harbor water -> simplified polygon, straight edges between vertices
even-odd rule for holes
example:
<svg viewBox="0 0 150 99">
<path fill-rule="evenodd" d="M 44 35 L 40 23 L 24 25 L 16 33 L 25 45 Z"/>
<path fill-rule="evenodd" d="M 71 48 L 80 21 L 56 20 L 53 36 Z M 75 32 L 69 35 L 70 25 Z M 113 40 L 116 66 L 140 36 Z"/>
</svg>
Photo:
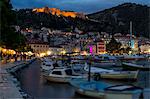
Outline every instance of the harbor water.
<svg viewBox="0 0 150 99">
<path fill-rule="evenodd" d="M 74 88 L 68 84 L 53 83 L 51 82 L 46 81 L 41 75 L 40 66 L 41 63 L 40 60 L 36 60 L 36 61 L 29 65 L 30 66 L 22 70 L 17 72 L 17 76 L 21 84 L 21 89 L 22 87 L 23 91 L 30 95 L 31 97 L 36 99 L 51 98 L 51 99 L 56 98 L 72 99 L 79 98 L 87 98 L 89 97 L 82 96 L 78 94 L 76 94 Z M 150 88 L 150 81 L 149 83 L 150 76 L 150 72 L 146 71 L 140 71 L 139 75 L 138 76 L 138 80 L 135 82 L 130 81 L 126 81 L 106 80 L 104 81 L 109 82 L 115 84 L 132 84 L 145 88 Z"/>
</svg>

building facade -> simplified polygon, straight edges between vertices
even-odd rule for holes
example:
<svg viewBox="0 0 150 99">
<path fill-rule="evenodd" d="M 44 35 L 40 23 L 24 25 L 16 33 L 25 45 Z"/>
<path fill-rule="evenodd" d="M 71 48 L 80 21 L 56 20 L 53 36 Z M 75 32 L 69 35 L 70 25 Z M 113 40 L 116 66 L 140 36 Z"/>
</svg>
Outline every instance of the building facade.
<svg viewBox="0 0 150 99">
<path fill-rule="evenodd" d="M 49 44 L 48 43 L 37 40 L 30 40 L 32 41 L 28 42 L 29 46 L 32 48 L 34 53 L 39 55 L 43 55 L 41 54 L 46 55 L 49 50 Z"/>
</svg>

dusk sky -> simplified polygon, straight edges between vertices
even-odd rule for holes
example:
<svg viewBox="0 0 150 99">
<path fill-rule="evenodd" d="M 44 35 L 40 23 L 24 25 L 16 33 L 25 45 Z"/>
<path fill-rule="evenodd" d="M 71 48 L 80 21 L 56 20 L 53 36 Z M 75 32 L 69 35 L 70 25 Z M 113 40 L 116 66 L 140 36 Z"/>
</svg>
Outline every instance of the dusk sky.
<svg viewBox="0 0 150 99">
<path fill-rule="evenodd" d="M 148 5 L 150 4 L 150 1 L 148 0 L 11 0 L 12 4 L 14 8 L 14 9 L 27 8 L 32 8 L 43 7 L 47 6 L 51 8 L 52 7 L 58 8 L 62 10 L 68 10 L 80 12 L 89 13 L 100 11 L 104 9 L 113 7 L 114 6 L 118 6 L 116 5 L 121 4 L 126 2 L 130 2 L 139 4 Z"/>
</svg>

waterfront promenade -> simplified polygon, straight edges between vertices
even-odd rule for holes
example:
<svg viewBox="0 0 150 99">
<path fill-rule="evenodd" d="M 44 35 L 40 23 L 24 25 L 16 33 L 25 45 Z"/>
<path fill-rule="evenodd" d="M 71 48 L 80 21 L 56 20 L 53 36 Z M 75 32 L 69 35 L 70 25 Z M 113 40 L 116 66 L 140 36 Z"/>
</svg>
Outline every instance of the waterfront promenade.
<svg viewBox="0 0 150 99">
<path fill-rule="evenodd" d="M 27 61 L 22 61 L 12 62 L 4 64 L 0 64 L 0 99 L 23 99 L 23 98 L 20 92 L 20 88 L 17 86 L 18 85 L 14 83 L 17 79 L 12 76 L 8 71 L 8 69 L 11 70 L 14 70 L 15 73 L 15 70 L 22 68 L 22 66 L 28 65 L 31 61 L 29 60 L 25 60 Z M 10 71 L 12 72 L 14 71 Z"/>
</svg>

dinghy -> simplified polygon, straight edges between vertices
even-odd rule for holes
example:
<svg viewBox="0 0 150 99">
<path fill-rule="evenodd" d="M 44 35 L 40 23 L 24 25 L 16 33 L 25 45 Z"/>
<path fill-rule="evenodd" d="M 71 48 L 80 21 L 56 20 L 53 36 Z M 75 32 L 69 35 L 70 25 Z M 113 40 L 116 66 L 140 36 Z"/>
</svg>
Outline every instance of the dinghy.
<svg viewBox="0 0 150 99">
<path fill-rule="evenodd" d="M 113 86 L 110 84 L 100 81 L 89 81 L 77 79 L 73 80 L 71 80 L 70 83 L 75 89 L 76 92 L 80 94 L 96 98 L 109 99 L 139 99 L 140 96 L 142 91 L 141 88 L 136 87 L 131 85 L 121 85 Z"/>
</svg>

